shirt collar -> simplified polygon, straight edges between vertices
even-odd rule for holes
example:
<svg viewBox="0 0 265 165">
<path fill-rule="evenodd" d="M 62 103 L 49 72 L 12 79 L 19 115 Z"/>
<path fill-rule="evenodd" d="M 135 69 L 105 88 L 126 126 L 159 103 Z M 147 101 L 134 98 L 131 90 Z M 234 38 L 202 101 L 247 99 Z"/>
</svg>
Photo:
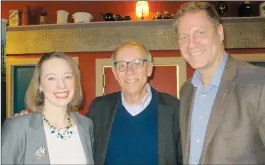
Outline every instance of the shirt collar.
<svg viewBox="0 0 265 165">
<path fill-rule="evenodd" d="M 225 52 L 223 57 L 222 58 L 221 62 L 218 67 L 214 75 L 213 76 L 213 77 L 210 84 L 215 86 L 219 86 L 223 72 L 228 58 L 228 54 Z M 200 78 L 199 72 L 196 69 L 195 71 L 192 78 L 191 82 L 195 88 L 196 87 L 202 86 L 202 84 Z"/>
</svg>

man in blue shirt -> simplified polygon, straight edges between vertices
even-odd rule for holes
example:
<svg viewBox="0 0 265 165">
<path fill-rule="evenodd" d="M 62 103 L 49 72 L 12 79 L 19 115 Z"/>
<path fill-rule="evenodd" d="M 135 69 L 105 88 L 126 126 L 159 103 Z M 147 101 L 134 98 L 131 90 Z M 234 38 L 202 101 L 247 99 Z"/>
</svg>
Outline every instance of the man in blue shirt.
<svg viewBox="0 0 265 165">
<path fill-rule="evenodd" d="M 181 6 L 177 14 L 174 22 L 175 30 L 178 36 L 178 44 L 182 56 L 195 70 L 193 77 L 185 83 L 181 89 L 180 96 L 181 101 L 180 116 L 181 134 L 183 157 L 183 164 L 265 164 L 265 69 L 260 67 L 256 67 L 244 62 L 237 62 L 225 52 L 223 43 L 224 39 L 224 32 L 221 20 L 213 6 L 205 2 L 190 2 Z"/>
</svg>

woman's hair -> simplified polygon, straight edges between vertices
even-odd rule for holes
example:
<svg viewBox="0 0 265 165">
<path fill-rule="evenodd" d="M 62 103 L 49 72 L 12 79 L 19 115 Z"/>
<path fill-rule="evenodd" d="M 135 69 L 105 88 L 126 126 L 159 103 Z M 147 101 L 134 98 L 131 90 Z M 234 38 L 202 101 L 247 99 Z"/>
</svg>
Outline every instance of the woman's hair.
<svg viewBox="0 0 265 165">
<path fill-rule="evenodd" d="M 74 79 L 74 93 L 72 101 L 68 104 L 67 109 L 67 111 L 71 111 L 75 109 L 80 108 L 83 102 L 83 95 L 81 83 L 81 79 L 80 72 L 78 66 L 74 60 L 70 57 L 64 53 L 56 52 L 51 52 L 53 53 L 48 53 L 41 57 L 37 65 L 36 66 L 31 82 L 27 90 L 25 97 L 25 101 L 26 109 L 36 113 L 41 113 L 42 111 L 43 106 L 45 103 L 44 96 L 43 92 L 39 90 L 42 71 L 42 67 L 43 63 L 51 59 L 57 58 L 58 59 L 62 59 L 68 62 L 69 65 L 72 70 L 73 77 Z"/>
</svg>

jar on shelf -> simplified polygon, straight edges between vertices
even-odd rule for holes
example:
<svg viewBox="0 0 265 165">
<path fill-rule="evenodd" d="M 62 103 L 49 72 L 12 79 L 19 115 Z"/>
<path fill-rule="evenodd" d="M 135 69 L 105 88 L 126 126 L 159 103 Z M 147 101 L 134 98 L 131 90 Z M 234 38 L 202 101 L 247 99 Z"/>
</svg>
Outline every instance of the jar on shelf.
<svg viewBox="0 0 265 165">
<path fill-rule="evenodd" d="M 164 11 L 164 19 L 170 19 L 170 15 L 168 11 Z"/>
<path fill-rule="evenodd" d="M 47 24 L 47 12 L 45 12 L 41 14 L 40 17 L 40 24 Z"/>
<path fill-rule="evenodd" d="M 238 10 L 238 13 L 239 17 L 251 17 L 252 15 L 252 10 L 251 3 L 248 1 L 244 1 L 244 3 L 242 3 Z"/>
<path fill-rule="evenodd" d="M 220 17 L 226 17 L 227 16 L 228 6 L 226 2 L 224 1 L 218 1 L 216 4 L 215 9 L 216 7 L 216 10 L 218 13 Z"/>
<path fill-rule="evenodd" d="M 156 15 L 156 19 L 162 19 L 162 15 L 161 12 L 157 12 Z"/>
</svg>

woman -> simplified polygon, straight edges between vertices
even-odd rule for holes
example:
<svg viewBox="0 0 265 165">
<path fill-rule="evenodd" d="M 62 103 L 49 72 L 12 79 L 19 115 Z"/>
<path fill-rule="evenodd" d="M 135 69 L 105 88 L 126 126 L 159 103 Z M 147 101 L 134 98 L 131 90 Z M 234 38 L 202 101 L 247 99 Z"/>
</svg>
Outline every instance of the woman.
<svg viewBox="0 0 265 165">
<path fill-rule="evenodd" d="M 56 53 L 47 54 L 42 57 L 38 63 L 25 97 L 25 102 L 27 109 L 31 110 L 33 113 L 25 115 L 13 117 L 6 120 L 2 128 L 2 164 L 94 164 L 92 153 L 93 139 L 93 125 L 90 119 L 77 113 L 70 112 L 80 107 L 83 97 L 80 79 L 80 73 L 77 65 L 73 59 L 62 53 Z"/>
</svg>

